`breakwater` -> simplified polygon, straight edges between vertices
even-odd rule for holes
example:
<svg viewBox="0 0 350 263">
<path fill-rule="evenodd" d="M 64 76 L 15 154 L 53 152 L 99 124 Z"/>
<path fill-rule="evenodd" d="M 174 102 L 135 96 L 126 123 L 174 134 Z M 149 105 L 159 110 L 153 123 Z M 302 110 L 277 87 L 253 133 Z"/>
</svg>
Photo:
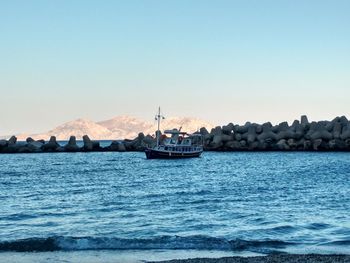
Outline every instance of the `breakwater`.
<svg viewBox="0 0 350 263">
<path fill-rule="evenodd" d="M 231 123 L 227 125 L 214 127 L 210 132 L 204 127 L 199 131 L 203 137 L 204 150 L 211 151 L 350 151 L 350 122 L 345 116 L 337 117 L 330 121 L 309 122 L 308 118 L 304 115 L 300 120 L 295 120 L 290 126 L 287 122 L 283 122 L 277 125 L 273 125 L 269 122 L 263 124 L 259 124 L 247 122 L 245 125 L 235 125 Z M 50 141 L 36 140 L 29 138 L 24 142 L 18 142 L 16 137 L 12 136 L 9 140 L 0 140 L 0 153 L 31 153 L 54 152 L 82 152 L 105 151 L 115 151 L 119 152 L 130 151 L 143 151 L 146 147 L 155 145 L 156 141 L 152 136 L 141 133 L 132 141 L 128 139 L 116 141 L 112 141 L 110 145 L 105 147 L 101 146 L 99 141 L 93 141 L 87 135 L 83 136 L 83 146 L 77 146 L 76 136 L 71 136 L 67 144 L 62 146 L 56 142 L 56 136 L 51 136 Z"/>
</svg>

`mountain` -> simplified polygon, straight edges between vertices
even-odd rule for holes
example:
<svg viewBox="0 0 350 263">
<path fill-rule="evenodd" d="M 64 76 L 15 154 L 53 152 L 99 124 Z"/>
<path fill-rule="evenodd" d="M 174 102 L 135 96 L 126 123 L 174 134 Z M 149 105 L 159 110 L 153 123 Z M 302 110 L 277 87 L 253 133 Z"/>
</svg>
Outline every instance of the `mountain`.
<svg viewBox="0 0 350 263">
<path fill-rule="evenodd" d="M 71 135 L 75 135 L 79 141 L 83 135 L 87 134 L 91 139 L 100 140 L 133 139 L 141 132 L 145 134 L 154 134 L 156 129 L 157 121 L 152 122 L 146 121 L 130 116 L 118 116 L 108 120 L 97 122 L 85 119 L 78 119 L 63 124 L 47 132 L 38 134 L 21 134 L 17 135 L 18 140 L 24 140 L 29 136 L 35 139 L 43 139 L 48 140 L 52 135 L 56 136 L 57 140 L 68 140 Z M 171 117 L 161 121 L 161 130 L 177 128 L 182 127 L 182 131 L 194 132 L 203 127 L 209 129 L 214 126 L 210 123 L 196 118 L 182 117 Z"/>
<path fill-rule="evenodd" d="M 63 124 L 45 133 L 28 135 L 29 134 L 21 134 L 17 136 L 18 140 L 25 140 L 29 136 L 35 139 L 44 139 L 46 140 L 50 138 L 50 136 L 56 136 L 57 140 L 68 140 L 71 135 L 75 135 L 79 140 L 83 135 L 88 134 L 90 138 L 94 138 L 98 139 L 105 138 L 110 138 L 114 135 L 110 130 L 90 120 L 84 119 L 76 119 L 78 120 L 71 121 Z"/>
<path fill-rule="evenodd" d="M 191 132 L 193 132 L 198 131 L 201 127 L 205 127 L 210 130 L 210 129 L 214 127 L 213 124 L 197 118 L 183 117 L 170 117 L 168 118 L 167 118 L 161 122 L 161 130 L 177 128 L 178 130 L 181 126 L 182 127 L 182 131 Z"/>
<path fill-rule="evenodd" d="M 108 120 L 103 121 L 96 123 L 104 127 L 109 130 L 113 133 L 114 138 L 135 138 L 138 134 L 140 132 L 149 133 L 145 131 L 148 131 L 154 129 L 154 126 L 150 123 L 137 118 L 136 117 L 128 116 L 122 115 L 124 116 L 118 116 Z"/>
</svg>

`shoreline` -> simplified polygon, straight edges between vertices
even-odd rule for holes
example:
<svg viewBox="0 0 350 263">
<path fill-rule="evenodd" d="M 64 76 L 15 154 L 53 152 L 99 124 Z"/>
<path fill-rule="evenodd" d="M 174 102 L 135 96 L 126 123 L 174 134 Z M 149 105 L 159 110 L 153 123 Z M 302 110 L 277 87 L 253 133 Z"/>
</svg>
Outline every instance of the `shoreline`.
<svg viewBox="0 0 350 263">
<path fill-rule="evenodd" d="M 176 263 L 350 263 L 350 254 L 279 254 L 244 256 L 235 256 L 209 257 L 204 253 L 203 257 L 201 257 L 200 252 L 188 258 L 183 259 L 183 256 L 180 255 L 181 251 L 172 257 L 160 254 L 145 251 L 141 253 L 138 251 L 133 251 L 134 253 L 130 254 L 130 251 L 118 251 L 120 252 L 106 250 L 102 251 L 93 251 L 88 250 L 84 251 L 68 251 L 46 252 L 0 252 L 0 261 L 4 260 L 9 263 L 25 262 L 29 263 L 44 262 L 65 262 L 69 263 L 80 262 L 93 263 L 97 262 L 106 263 Z M 180 258 L 178 259 L 171 259 L 173 258 Z"/>
<path fill-rule="evenodd" d="M 330 121 L 309 122 L 307 116 L 303 115 L 300 120 L 295 120 L 290 126 L 287 122 L 283 122 L 277 125 L 273 125 L 269 122 L 263 124 L 259 124 L 247 122 L 245 125 L 234 125 L 232 122 L 227 125 L 214 127 L 210 132 L 204 127 L 195 132 L 197 139 L 199 134 L 201 138 L 201 144 L 205 151 L 231 151 L 262 152 L 277 151 L 288 152 L 299 151 L 350 152 L 350 122 L 345 116 L 337 117 Z M 48 141 L 42 140 L 38 140 L 28 137 L 25 142 L 17 141 L 16 135 L 6 140 L 0 140 L 0 153 L 32 153 L 55 152 L 122 152 L 143 151 L 147 148 L 151 148 L 155 146 L 157 141 L 155 137 L 140 132 L 136 138 L 132 139 L 124 139 L 111 141 L 110 145 L 104 146 L 100 143 L 105 140 L 91 140 L 88 135 L 82 136 L 83 146 L 78 145 L 76 136 L 71 136 L 65 145 L 60 145 L 55 136 L 51 136 Z M 155 133 L 161 135 L 161 130 Z M 160 144 L 166 137 L 160 139 Z"/>
<path fill-rule="evenodd" d="M 235 256 L 231 257 L 211 258 L 197 258 L 181 259 L 177 259 L 162 261 L 146 261 L 149 263 L 278 263 L 327 263 L 350 263 L 350 255 L 344 254 L 272 254 L 274 255 L 260 256 L 251 256 L 247 257 Z"/>
</svg>

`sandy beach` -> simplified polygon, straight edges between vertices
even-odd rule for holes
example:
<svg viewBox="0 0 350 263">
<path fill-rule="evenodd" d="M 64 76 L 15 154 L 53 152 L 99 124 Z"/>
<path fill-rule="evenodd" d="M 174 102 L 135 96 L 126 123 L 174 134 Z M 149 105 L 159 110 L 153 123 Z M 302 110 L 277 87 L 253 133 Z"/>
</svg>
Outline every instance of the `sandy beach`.
<svg viewBox="0 0 350 263">
<path fill-rule="evenodd" d="M 346 263 L 350 262 L 350 255 L 330 255 L 308 254 L 296 255 L 286 254 L 281 255 L 258 256 L 254 257 L 235 257 L 211 258 L 200 258 L 180 260 L 161 261 L 157 261 L 157 263 L 317 263 Z"/>
</svg>

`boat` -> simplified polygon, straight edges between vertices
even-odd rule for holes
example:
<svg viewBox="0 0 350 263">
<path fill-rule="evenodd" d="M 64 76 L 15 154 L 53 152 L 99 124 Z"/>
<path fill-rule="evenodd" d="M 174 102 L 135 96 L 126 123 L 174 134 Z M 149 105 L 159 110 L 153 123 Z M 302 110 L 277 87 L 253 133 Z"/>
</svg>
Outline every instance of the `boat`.
<svg viewBox="0 0 350 263">
<path fill-rule="evenodd" d="M 203 146 L 202 137 L 200 133 L 196 133 L 190 134 L 186 132 L 181 131 L 181 126 L 179 129 L 165 130 L 163 135 L 160 135 L 160 121 L 165 118 L 161 114 L 159 106 L 158 113 L 155 118 L 158 124 L 158 128 L 156 132 L 156 145 L 153 147 L 146 147 L 145 152 L 147 159 L 170 159 L 189 158 L 200 157 L 203 151 Z"/>
</svg>

